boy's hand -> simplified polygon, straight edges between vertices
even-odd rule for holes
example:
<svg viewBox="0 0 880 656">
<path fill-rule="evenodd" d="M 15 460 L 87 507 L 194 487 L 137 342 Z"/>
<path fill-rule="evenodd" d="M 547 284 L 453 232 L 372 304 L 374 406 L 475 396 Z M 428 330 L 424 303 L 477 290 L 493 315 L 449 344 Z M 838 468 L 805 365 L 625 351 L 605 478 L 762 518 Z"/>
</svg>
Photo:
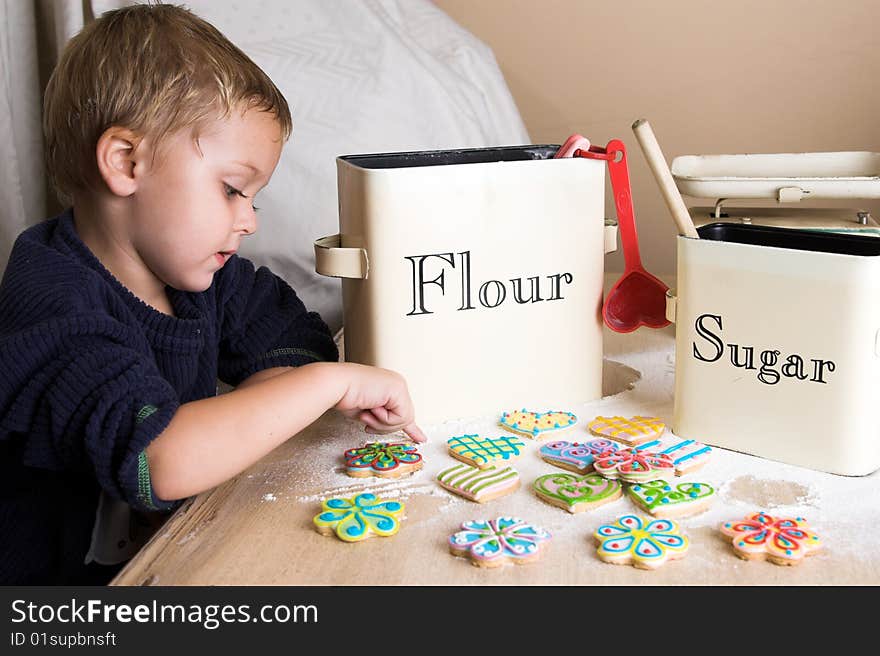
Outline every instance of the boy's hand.
<svg viewBox="0 0 880 656">
<path fill-rule="evenodd" d="M 381 434 L 402 431 L 415 442 L 424 442 L 428 439 L 414 421 L 414 407 L 405 381 L 400 374 L 386 369 L 350 363 L 343 363 L 347 386 L 346 392 L 335 407 L 347 417 L 358 420 L 366 425 L 367 432 Z"/>
</svg>

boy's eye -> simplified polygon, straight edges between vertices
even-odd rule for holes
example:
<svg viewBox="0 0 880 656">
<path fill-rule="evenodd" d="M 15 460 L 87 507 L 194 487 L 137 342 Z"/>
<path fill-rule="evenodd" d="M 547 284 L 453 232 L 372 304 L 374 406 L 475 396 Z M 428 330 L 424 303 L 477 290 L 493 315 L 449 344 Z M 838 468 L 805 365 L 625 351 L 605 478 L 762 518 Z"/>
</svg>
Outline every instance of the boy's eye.
<svg viewBox="0 0 880 656">
<path fill-rule="evenodd" d="M 240 196 L 244 198 L 248 198 L 241 191 L 237 189 L 226 183 L 223 183 L 225 192 L 228 198 L 231 198 L 235 196 Z"/>
<path fill-rule="evenodd" d="M 239 196 L 246 199 L 251 198 L 242 193 L 241 191 L 233 187 L 227 183 L 223 183 L 225 191 L 227 198 L 232 198 L 236 196 Z M 252 205 L 253 211 L 257 211 L 260 209 L 256 206 Z"/>
</svg>

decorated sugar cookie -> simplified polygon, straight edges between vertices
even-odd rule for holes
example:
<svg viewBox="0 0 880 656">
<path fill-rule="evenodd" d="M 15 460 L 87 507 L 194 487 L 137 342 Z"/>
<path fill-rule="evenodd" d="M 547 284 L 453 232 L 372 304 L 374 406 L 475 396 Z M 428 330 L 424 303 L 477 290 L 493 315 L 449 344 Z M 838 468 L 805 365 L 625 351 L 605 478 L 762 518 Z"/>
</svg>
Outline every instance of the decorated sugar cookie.
<svg viewBox="0 0 880 656">
<path fill-rule="evenodd" d="M 509 563 L 518 564 L 527 564 L 539 559 L 551 538 L 551 534 L 543 529 L 527 523 L 521 519 L 513 517 L 500 517 L 489 521 L 480 520 L 464 522 L 461 526 L 462 530 L 452 535 L 448 542 L 451 553 L 457 556 L 468 557 L 474 565 L 482 567 L 498 567 Z"/>
<path fill-rule="evenodd" d="M 514 436 L 503 436 L 492 438 L 483 438 L 478 435 L 465 434 L 467 435 L 453 437 L 446 442 L 450 453 L 453 457 L 467 464 L 480 468 L 485 468 L 498 461 L 510 461 L 520 457 L 525 444 L 518 438 Z"/>
<path fill-rule="evenodd" d="M 716 492 L 713 487 L 705 483 L 684 483 L 672 484 L 662 480 L 657 480 L 649 482 L 631 485 L 627 489 L 627 493 L 631 499 L 645 511 L 656 517 L 663 518 L 674 518 L 695 515 L 707 509 L 714 499 Z"/>
<path fill-rule="evenodd" d="M 351 477 L 366 477 L 373 476 L 389 478 L 396 478 L 410 474 L 422 468 L 423 464 L 422 456 L 418 452 L 416 446 L 410 443 L 398 442 L 391 443 L 381 442 L 372 442 L 358 448 L 350 449 L 344 452 L 346 472 Z"/>
<path fill-rule="evenodd" d="M 765 559 L 778 565 L 790 566 L 800 564 L 808 556 L 812 555 L 821 549 L 822 545 L 819 537 L 809 529 L 806 521 L 803 517 L 789 518 L 777 518 L 760 511 L 742 520 L 723 523 L 720 528 L 724 534 L 733 538 L 732 545 L 737 556 L 746 560 Z"/>
<path fill-rule="evenodd" d="M 323 512 L 315 516 L 313 521 L 318 531 L 324 535 L 336 534 L 344 542 L 354 542 L 363 540 L 373 536 L 387 537 L 396 534 L 400 527 L 400 519 L 404 511 L 404 504 L 397 501 L 378 499 L 374 494 L 364 493 L 352 498 L 332 498 L 322 502 Z"/>
<path fill-rule="evenodd" d="M 682 558 L 687 552 L 689 545 L 688 538 L 681 533 L 678 525 L 669 519 L 657 519 L 651 520 L 634 515 L 619 516 L 613 524 L 599 526 L 594 535 L 599 542 L 597 554 L 600 559 L 613 564 L 631 565 L 641 569 L 656 569 L 670 560 Z"/>
<path fill-rule="evenodd" d="M 626 418 L 620 416 L 608 417 L 598 416 L 588 424 L 588 430 L 595 435 L 612 439 L 633 446 L 653 439 L 662 435 L 665 430 L 665 423 L 658 418 L 638 416 Z"/>
<path fill-rule="evenodd" d="M 539 498 L 551 504 L 562 508 L 572 513 L 587 511 L 618 499 L 622 496 L 622 484 L 618 481 L 608 479 L 598 474 L 593 473 L 582 476 L 570 473 L 553 473 L 538 477 L 533 484 L 533 488 Z"/>
<path fill-rule="evenodd" d="M 712 448 L 700 442 L 693 440 L 682 440 L 678 438 L 660 439 L 640 444 L 632 449 L 635 451 L 649 450 L 670 456 L 676 469 L 676 474 L 680 476 L 698 470 L 707 463 L 711 456 Z"/>
<path fill-rule="evenodd" d="M 461 463 L 440 472 L 437 477 L 438 481 L 442 487 L 469 500 L 482 503 L 501 497 L 513 492 L 519 487 L 520 481 L 518 472 L 510 467 L 499 468 L 493 465 L 482 469 L 474 467 Z"/>
<path fill-rule="evenodd" d="M 618 478 L 631 483 L 642 483 L 657 480 L 669 480 L 675 476 L 675 470 L 672 460 L 668 455 L 645 451 L 635 452 L 631 449 L 623 449 L 615 452 L 610 451 L 597 456 L 594 462 L 594 468 L 595 472 L 612 479 Z"/>
<path fill-rule="evenodd" d="M 546 462 L 576 473 L 584 474 L 592 470 L 595 458 L 602 453 L 618 451 L 619 447 L 608 439 L 596 439 L 582 443 L 563 441 L 555 441 L 540 447 L 540 455 Z"/>
<path fill-rule="evenodd" d="M 524 409 L 503 413 L 500 424 L 509 430 L 523 434 L 536 439 L 546 433 L 570 428 L 576 424 L 578 418 L 573 413 L 565 411 L 553 411 L 542 413 L 538 413 Z"/>
</svg>

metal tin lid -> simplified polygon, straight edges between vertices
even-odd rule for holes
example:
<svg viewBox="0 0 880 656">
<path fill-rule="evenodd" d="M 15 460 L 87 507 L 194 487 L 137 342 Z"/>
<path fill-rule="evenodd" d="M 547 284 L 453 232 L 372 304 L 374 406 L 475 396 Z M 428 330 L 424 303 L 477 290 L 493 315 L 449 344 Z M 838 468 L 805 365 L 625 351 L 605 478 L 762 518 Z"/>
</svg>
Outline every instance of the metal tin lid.
<svg viewBox="0 0 880 656">
<path fill-rule="evenodd" d="M 857 151 L 847 152 L 713 155 L 687 155 L 674 158 L 671 169 L 674 180 L 681 193 L 692 197 L 713 198 L 771 199 L 779 202 L 796 202 L 803 198 L 832 199 L 858 198 L 867 199 L 880 198 L 880 153 Z"/>
</svg>

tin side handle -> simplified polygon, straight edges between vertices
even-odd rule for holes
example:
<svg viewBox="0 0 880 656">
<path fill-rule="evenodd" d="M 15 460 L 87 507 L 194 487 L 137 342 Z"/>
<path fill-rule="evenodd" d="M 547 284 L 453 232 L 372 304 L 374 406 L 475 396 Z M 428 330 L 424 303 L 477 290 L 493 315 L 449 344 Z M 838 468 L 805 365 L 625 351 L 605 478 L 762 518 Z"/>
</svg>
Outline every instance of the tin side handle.
<svg viewBox="0 0 880 656">
<path fill-rule="evenodd" d="M 618 246 L 617 242 L 618 226 L 616 220 L 606 218 L 604 226 L 604 255 L 616 251 Z"/>
<path fill-rule="evenodd" d="M 315 271 L 323 276 L 359 279 L 367 279 L 369 270 L 369 262 L 366 250 L 362 248 L 347 248 L 341 247 L 341 236 L 337 234 L 318 239 L 314 242 L 315 258 Z"/>
<path fill-rule="evenodd" d="M 667 290 L 665 295 L 666 297 L 666 308 L 665 313 L 666 319 L 672 323 L 675 323 L 676 319 L 677 303 L 677 297 L 674 290 Z"/>
</svg>

